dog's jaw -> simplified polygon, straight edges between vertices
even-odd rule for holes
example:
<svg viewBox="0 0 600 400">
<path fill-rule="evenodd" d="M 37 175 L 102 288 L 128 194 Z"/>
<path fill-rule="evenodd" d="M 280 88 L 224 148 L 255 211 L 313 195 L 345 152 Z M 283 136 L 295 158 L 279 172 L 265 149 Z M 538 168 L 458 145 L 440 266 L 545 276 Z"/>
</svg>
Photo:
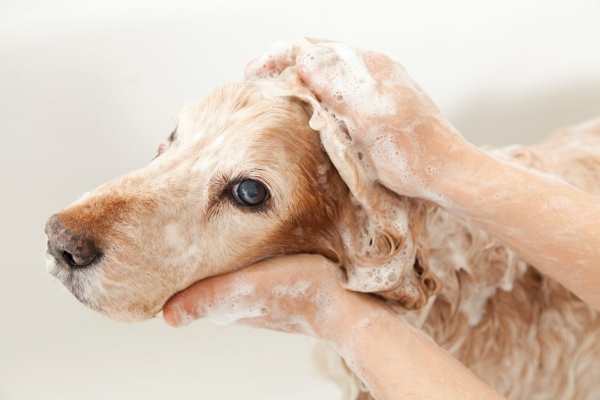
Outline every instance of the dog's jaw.
<svg viewBox="0 0 600 400">
<path fill-rule="evenodd" d="M 273 256 L 297 253 L 319 253 L 338 260 L 341 242 L 335 231 L 337 209 L 335 199 L 344 197 L 345 187 L 320 146 L 318 134 L 307 125 L 310 115 L 303 102 L 287 97 L 264 95 L 269 83 L 243 83 L 219 89 L 201 103 L 189 106 L 180 114 L 176 138 L 146 167 L 114 180 L 89 193 L 59 213 L 60 221 L 72 232 L 85 232 L 102 252 L 102 260 L 91 268 L 68 271 L 51 259 L 51 272 L 83 303 L 114 319 L 125 321 L 137 321 L 154 317 L 170 297 L 198 280 L 240 268 Z M 232 183 L 244 178 L 251 178 L 263 182 L 271 193 L 269 199 L 260 207 L 245 207 L 236 203 L 230 192 Z"/>
</svg>

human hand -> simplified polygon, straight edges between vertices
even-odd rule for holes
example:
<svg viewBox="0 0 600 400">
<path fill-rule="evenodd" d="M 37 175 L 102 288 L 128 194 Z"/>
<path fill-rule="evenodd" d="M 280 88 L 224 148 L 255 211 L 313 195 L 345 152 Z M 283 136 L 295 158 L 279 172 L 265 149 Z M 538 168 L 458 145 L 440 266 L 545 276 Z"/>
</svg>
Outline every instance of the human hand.
<svg viewBox="0 0 600 400">
<path fill-rule="evenodd" d="M 345 290 L 339 283 L 339 270 L 334 263 L 318 255 L 294 255 L 267 260 L 234 272 L 202 280 L 171 298 L 163 308 L 163 317 L 170 326 L 181 326 L 203 316 L 221 324 L 235 322 L 252 326 L 308 335 L 326 340 L 345 361 L 346 365 L 359 377 L 374 397 L 384 400 L 415 396 L 419 398 L 499 398 L 468 370 L 386 306 L 384 302 L 371 295 Z M 452 378 L 453 385 L 439 383 Z"/>
<path fill-rule="evenodd" d="M 354 162 L 372 175 L 371 179 L 399 194 L 442 202 L 441 196 L 436 190 L 436 182 L 454 162 L 459 162 L 471 147 L 442 114 L 435 104 L 399 63 L 380 53 L 363 52 L 340 43 L 320 41 L 302 41 L 294 43 L 278 43 L 266 54 L 248 64 L 245 71 L 247 79 L 276 75 L 289 66 L 296 66 L 301 79 L 327 109 L 346 127 L 349 137 L 340 137 L 333 140 L 322 139 L 329 156 L 334 156 L 333 143 L 345 143 L 355 156 Z"/>
<path fill-rule="evenodd" d="M 293 255 L 267 260 L 234 272 L 210 278 L 200 281 L 172 297 L 163 307 L 163 318 L 170 326 L 183 326 L 196 319 L 205 317 L 219 324 L 238 323 L 251 326 L 330 339 L 344 316 L 340 311 L 356 302 L 375 302 L 369 295 L 347 291 L 340 284 L 340 269 L 332 262 L 318 255 Z"/>
</svg>

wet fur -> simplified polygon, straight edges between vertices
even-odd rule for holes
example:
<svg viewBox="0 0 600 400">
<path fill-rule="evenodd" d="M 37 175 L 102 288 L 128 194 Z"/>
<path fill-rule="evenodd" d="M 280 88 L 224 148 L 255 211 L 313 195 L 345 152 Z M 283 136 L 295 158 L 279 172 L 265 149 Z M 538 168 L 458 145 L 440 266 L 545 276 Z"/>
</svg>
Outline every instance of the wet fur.
<svg viewBox="0 0 600 400">
<path fill-rule="evenodd" d="M 597 312 L 553 281 L 519 259 L 503 245 L 467 221 L 459 220 L 429 203 L 381 192 L 381 201 L 392 202 L 409 216 L 408 231 L 402 237 L 386 228 L 386 213 L 374 213 L 352 194 L 321 147 L 318 133 L 308 126 L 314 107 L 283 83 L 269 80 L 222 87 L 203 101 L 187 108 L 179 117 L 178 138 L 147 167 L 101 186 L 57 215 L 65 229 L 92 237 L 102 250 L 102 257 L 94 266 L 84 271 L 65 271 L 49 256 L 50 269 L 83 303 L 115 319 L 131 321 L 153 317 L 169 297 L 197 280 L 233 270 L 276 255 L 298 253 L 320 253 L 335 261 L 350 274 L 354 264 L 380 262 L 399 248 L 409 245 L 414 257 L 396 288 L 377 291 L 433 339 L 502 394 L 513 399 L 600 399 L 600 322 Z M 517 146 L 493 151 L 497 156 L 556 175 L 591 193 L 600 194 L 600 120 L 593 124 L 566 129 L 538 146 L 526 147 Z M 272 197 L 263 208 L 251 210 L 238 206 L 227 194 L 232 182 L 245 176 L 260 179 L 268 185 Z M 362 254 L 346 249 L 348 231 L 362 232 L 366 223 L 376 226 L 367 249 Z M 345 382 L 345 397 L 369 399 L 354 376 L 338 361 L 333 372 Z"/>
</svg>

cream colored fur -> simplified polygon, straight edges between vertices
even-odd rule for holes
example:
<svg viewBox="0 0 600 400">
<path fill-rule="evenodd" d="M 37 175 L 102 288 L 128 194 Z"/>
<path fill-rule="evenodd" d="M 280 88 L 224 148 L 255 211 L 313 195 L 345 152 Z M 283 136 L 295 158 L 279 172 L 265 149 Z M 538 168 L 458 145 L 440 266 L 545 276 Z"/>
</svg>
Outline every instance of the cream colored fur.
<svg viewBox="0 0 600 400">
<path fill-rule="evenodd" d="M 597 312 L 518 257 L 492 237 L 465 221 L 459 220 L 430 203 L 393 195 L 380 187 L 367 187 L 359 169 L 353 169 L 343 153 L 332 156 L 336 169 L 322 148 L 318 132 L 308 124 L 324 133 L 334 123 L 289 72 L 280 78 L 236 84 L 221 88 L 200 103 L 189 106 L 180 114 L 175 139 L 161 147 L 161 154 L 146 167 L 108 183 L 85 196 L 58 214 L 58 219 L 70 232 L 83 232 L 97 243 L 103 254 L 97 263 L 81 271 L 63 268 L 49 255 L 49 269 L 85 304 L 117 320 L 141 320 L 155 316 L 169 297 L 200 279 L 237 269 L 273 256 L 296 253 L 320 253 L 337 262 L 346 272 L 348 288 L 379 293 L 398 310 L 498 391 L 512 399 L 600 399 L 600 320 Z M 493 151 L 496 156 L 556 175 L 591 193 L 600 194 L 600 119 L 592 123 L 563 130 L 543 143 L 532 147 L 517 146 Z M 244 178 L 260 179 L 268 188 L 272 197 L 258 210 L 237 205 L 230 195 L 232 182 Z M 345 383 L 347 397 L 365 399 L 370 397 L 338 358 L 331 373 Z"/>
</svg>

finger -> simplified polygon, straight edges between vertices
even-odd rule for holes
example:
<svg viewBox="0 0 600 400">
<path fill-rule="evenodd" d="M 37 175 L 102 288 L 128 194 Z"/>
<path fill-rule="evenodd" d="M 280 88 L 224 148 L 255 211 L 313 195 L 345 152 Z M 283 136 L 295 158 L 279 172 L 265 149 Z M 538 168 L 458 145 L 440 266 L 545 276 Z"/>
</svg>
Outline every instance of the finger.
<svg viewBox="0 0 600 400">
<path fill-rule="evenodd" d="M 167 324 L 175 327 L 185 325 L 198 318 L 206 317 L 219 324 L 227 324 L 241 320 L 259 317 L 268 312 L 268 303 L 270 294 L 275 290 L 275 298 L 277 294 L 277 287 L 296 282 L 305 271 L 317 267 L 324 270 L 327 266 L 331 270 L 331 262 L 317 255 L 294 255 L 267 260 L 235 272 L 210 278 L 197 282 L 168 300 L 163 309 L 163 318 Z"/>
<path fill-rule="evenodd" d="M 322 103 L 332 112 L 339 116 L 347 116 L 351 113 L 354 121 L 360 124 L 362 119 L 378 116 L 394 115 L 394 104 L 383 96 L 379 89 L 379 82 L 372 74 L 364 59 L 362 51 L 340 43 L 322 43 L 300 49 L 296 60 L 301 78 Z"/>
<path fill-rule="evenodd" d="M 162 312 L 163 318 L 167 324 L 174 327 L 183 326 L 198 318 L 199 305 L 209 303 L 214 296 L 214 283 L 207 280 L 203 280 L 194 284 L 183 291 L 178 293 L 168 300 L 164 306 Z"/>
<path fill-rule="evenodd" d="M 256 299 L 261 290 L 256 288 L 260 284 L 264 284 L 264 273 L 269 271 L 268 278 L 276 281 L 278 277 L 277 271 L 287 264 L 284 259 L 275 259 L 259 263 L 251 267 L 245 268 L 239 271 L 205 279 L 195 283 L 186 289 L 173 296 L 163 307 L 163 318 L 166 323 L 174 327 L 186 325 L 196 319 L 207 317 L 219 324 L 227 324 L 243 318 L 249 318 L 261 315 L 262 301 Z"/>
<path fill-rule="evenodd" d="M 340 83 L 344 80 L 347 74 L 344 64 L 339 55 L 327 42 L 305 47 L 299 50 L 296 60 L 299 75 L 302 80 L 316 96 L 318 100 L 337 111 L 343 106 L 343 94 L 338 91 Z"/>
<path fill-rule="evenodd" d="M 248 63 L 245 68 L 244 74 L 245 78 L 249 80 L 277 76 L 285 69 L 296 64 L 296 56 L 300 49 L 314 44 L 331 42 L 331 40 L 315 38 L 305 38 L 293 42 L 281 41 L 274 43 L 266 53 Z"/>
<path fill-rule="evenodd" d="M 228 274 L 200 281 L 177 295 L 165 305 L 166 311 L 165 321 L 171 325 L 178 326 L 185 325 L 196 319 L 207 318 L 218 325 L 228 325 L 243 319 L 248 319 L 263 316 L 267 311 L 263 297 L 256 286 L 261 282 L 257 280 L 258 275 L 252 272 L 240 271 L 241 272 Z"/>
<path fill-rule="evenodd" d="M 286 68 L 295 64 L 295 58 L 299 47 L 308 43 L 305 39 L 304 41 L 292 42 L 279 41 L 272 45 L 270 49 L 263 55 L 251 61 L 246 65 L 244 73 L 246 79 L 256 79 L 277 76 Z"/>
<path fill-rule="evenodd" d="M 359 73 L 360 66 L 364 64 L 360 53 L 355 49 L 341 43 L 330 42 L 332 43 L 322 43 L 301 49 L 296 60 L 300 77 L 320 100 L 333 108 L 336 104 L 343 105 L 349 100 L 344 95 L 356 89 L 358 81 L 364 78 L 365 73 Z"/>
</svg>

